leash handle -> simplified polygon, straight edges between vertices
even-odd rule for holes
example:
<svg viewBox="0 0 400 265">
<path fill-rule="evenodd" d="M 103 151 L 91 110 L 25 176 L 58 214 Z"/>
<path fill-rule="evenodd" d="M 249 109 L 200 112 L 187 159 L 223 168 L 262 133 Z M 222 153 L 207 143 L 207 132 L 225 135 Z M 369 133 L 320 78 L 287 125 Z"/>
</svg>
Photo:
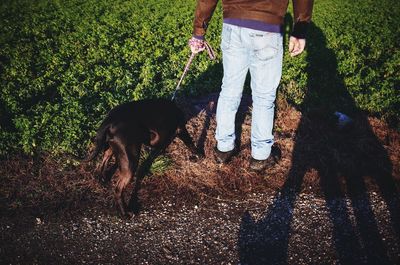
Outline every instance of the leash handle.
<svg viewBox="0 0 400 265">
<path fill-rule="evenodd" d="M 192 62 L 197 53 L 192 52 L 186 64 L 182 75 L 173 94 L 171 99 L 172 101 L 175 99 L 177 91 L 180 89 L 180 86 L 189 69 Z M 207 51 L 208 54 L 210 59 L 213 60 L 216 58 L 215 52 L 214 51 L 210 45 L 205 41 L 204 42 L 204 46 Z"/>
</svg>

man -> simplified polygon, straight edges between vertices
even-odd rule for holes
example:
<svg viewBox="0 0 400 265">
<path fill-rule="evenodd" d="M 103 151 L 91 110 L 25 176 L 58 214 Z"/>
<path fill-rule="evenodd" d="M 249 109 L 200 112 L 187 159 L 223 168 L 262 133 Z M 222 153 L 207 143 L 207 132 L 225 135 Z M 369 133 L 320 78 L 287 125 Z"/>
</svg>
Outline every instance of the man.
<svg viewBox="0 0 400 265">
<path fill-rule="evenodd" d="M 217 121 L 216 137 L 217 143 L 215 154 L 218 163 L 227 163 L 236 152 L 235 139 L 235 117 L 241 98 L 246 75 L 250 70 L 253 106 L 251 132 L 251 154 L 250 169 L 257 171 L 261 171 L 273 165 L 275 161 L 271 152 L 274 141 L 272 131 L 273 127 L 276 92 L 281 77 L 283 53 L 283 35 L 281 31 L 289 0 L 223 0 L 223 25 L 221 43 L 223 58 L 223 68 L 224 72 L 221 90 L 218 101 L 216 117 Z M 307 28 L 311 18 L 313 4 L 313 0 L 293 0 L 294 18 L 294 26 L 289 42 L 289 51 L 291 56 L 296 56 L 303 52 L 306 42 L 305 37 Z M 204 50 L 204 38 L 208 24 L 216 7 L 218 0 L 198 0 L 195 14 L 193 36 L 188 42 L 192 52 L 197 53 Z"/>
</svg>

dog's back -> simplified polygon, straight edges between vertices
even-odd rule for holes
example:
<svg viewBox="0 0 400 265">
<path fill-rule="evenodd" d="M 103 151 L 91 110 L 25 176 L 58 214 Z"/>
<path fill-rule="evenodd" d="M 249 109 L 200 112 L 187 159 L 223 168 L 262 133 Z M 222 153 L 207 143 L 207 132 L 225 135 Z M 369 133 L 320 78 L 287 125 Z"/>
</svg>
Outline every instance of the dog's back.
<svg viewBox="0 0 400 265">
<path fill-rule="evenodd" d="M 95 141 L 95 148 L 87 160 L 92 160 L 101 152 L 107 148 L 107 142 L 108 138 L 118 133 L 131 136 L 128 138 L 149 145 L 154 145 L 158 142 L 162 142 L 166 140 L 165 138 L 175 133 L 176 129 L 185 125 L 185 118 L 183 112 L 178 108 L 174 102 L 164 99 L 146 99 L 144 100 L 134 101 L 121 104 L 111 110 L 101 124 L 96 134 Z M 150 132 L 155 132 L 160 133 L 156 136 L 159 137 L 157 141 L 152 141 Z"/>
</svg>

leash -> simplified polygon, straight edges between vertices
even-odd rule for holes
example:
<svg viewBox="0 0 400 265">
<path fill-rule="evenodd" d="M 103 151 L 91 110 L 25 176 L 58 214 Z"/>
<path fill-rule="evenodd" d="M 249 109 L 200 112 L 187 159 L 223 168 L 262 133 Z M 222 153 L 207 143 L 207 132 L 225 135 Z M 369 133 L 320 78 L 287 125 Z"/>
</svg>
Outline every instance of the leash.
<svg viewBox="0 0 400 265">
<path fill-rule="evenodd" d="M 175 100 L 176 94 L 180 88 L 182 82 L 188 71 L 193 60 L 197 53 L 192 52 L 186 64 L 182 75 L 179 81 L 173 94 L 171 99 L 173 102 L 174 98 Z M 207 51 L 208 54 L 210 59 L 213 60 L 216 58 L 215 53 L 210 45 L 205 41 L 204 42 L 204 46 Z"/>
</svg>

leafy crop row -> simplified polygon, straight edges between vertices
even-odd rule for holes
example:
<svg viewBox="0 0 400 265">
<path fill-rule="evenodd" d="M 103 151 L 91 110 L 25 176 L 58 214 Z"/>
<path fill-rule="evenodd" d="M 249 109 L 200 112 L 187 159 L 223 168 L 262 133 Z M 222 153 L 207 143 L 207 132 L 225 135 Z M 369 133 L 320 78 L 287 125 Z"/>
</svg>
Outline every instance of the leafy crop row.
<svg viewBox="0 0 400 265">
<path fill-rule="evenodd" d="M 3 0 L 0 5 L 0 154 L 20 150 L 28 154 L 35 151 L 66 152 L 83 151 L 96 127 L 109 109 L 128 100 L 152 97 L 170 97 L 189 55 L 187 41 L 191 34 L 195 1 L 137 0 L 133 1 L 77 0 L 60 1 L 56 0 Z M 319 53 L 333 52 L 330 60 L 314 63 L 313 69 L 327 69 L 323 64 L 332 64 L 331 69 L 351 95 L 357 107 L 375 114 L 399 118 L 399 70 L 400 61 L 398 21 L 399 5 L 397 1 L 382 0 L 376 9 L 376 1 L 368 0 L 345 1 L 321 0 L 315 3 L 314 24 L 310 32 L 310 38 L 320 38 L 326 42 L 326 47 L 319 47 Z M 313 83 L 307 53 L 298 58 L 290 59 L 286 54 L 281 94 L 296 105 L 304 107 L 308 87 Z M 186 94 L 197 95 L 218 90 L 221 80 L 221 56 L 214 62 L 210 62 L 205 54 L 201 54 L 196 59 L 183 86 Z M 206 37 L 220 56 L 219 44 L 221 25 L 221 6 L 219 6 L 213 18 Z M 328 89 L 326 93 L 332 93 L 332 73 L 325 85 Z M 327 96 L 322 93 L 315 98 L 323 98 Z"/>
</svg>

